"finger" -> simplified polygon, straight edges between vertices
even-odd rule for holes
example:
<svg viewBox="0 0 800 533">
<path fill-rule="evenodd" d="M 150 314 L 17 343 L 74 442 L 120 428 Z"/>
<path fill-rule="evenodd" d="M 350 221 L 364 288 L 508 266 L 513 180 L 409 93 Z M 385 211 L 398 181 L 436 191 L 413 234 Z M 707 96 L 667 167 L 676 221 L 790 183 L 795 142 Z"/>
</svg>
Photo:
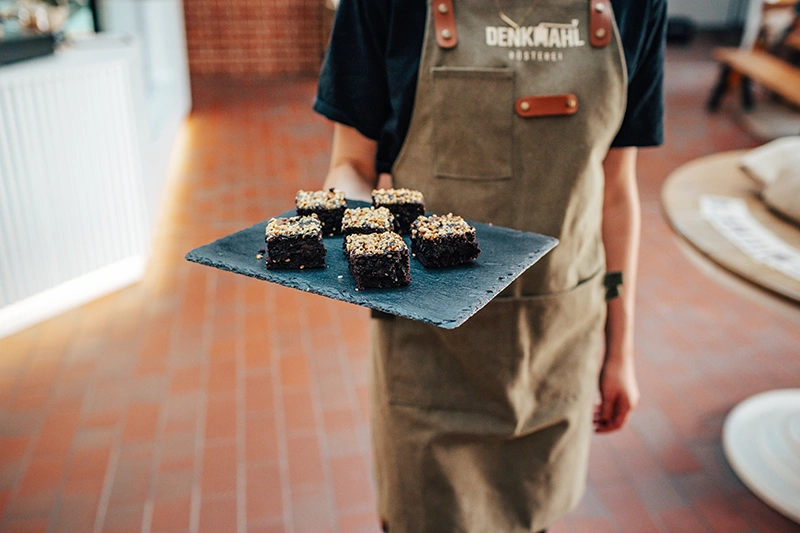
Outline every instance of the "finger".
<svg viewBox="0 0 800 533">
<path fill-rule="evenodd" d="M 612 424 L 615 429 L 620 429 L 626 424 L 628 419 L 631 412 L 631 407 L 627 397 L 622 397 L 619 401 Z"/>
<path fill-rule="evenodd" d="M 629 403 L 625 397 L 621 396 L 615 403 L 615 407 L 613 416 L 609 420 L 604 428 L 605 432 L 609 432 L 616 431 L 623 427 L 630 411 L 629 407 Z"/>
<path fill-rule="evenodd" d="M 600 409 L 600 419 L 603 423 L 608 424 L 612 419 L 615 411 L 616 395 L 613 396 L 609 394 L 607 395 L 603 395 L 602 402 Z"/>
<path fill-rule="evenodd" d="M 613 402 L 609 400 L 603 402 L 600 406 L 599 411 L 594 420 L 595 430 L 598 433 L 603 433 L 608 431 L 609 424 L 611 419 L 611 415 L 613 415 Z"/>
</svg>

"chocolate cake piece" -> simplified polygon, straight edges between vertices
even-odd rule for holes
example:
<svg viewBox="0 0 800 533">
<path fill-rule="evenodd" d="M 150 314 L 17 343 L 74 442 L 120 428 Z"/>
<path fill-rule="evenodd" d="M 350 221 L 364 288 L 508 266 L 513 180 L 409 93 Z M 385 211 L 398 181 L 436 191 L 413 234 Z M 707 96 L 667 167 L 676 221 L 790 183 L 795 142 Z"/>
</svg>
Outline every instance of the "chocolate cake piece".
<svg viewBox="0 0 800 533">
<path fill-rule="evenodd" d="M 299 190 L 296 194 L 296 206 L 297 214 L 301 216 L 316 214 L 319 218 L 322 224 L 324 236 L 329 236 L 341 234 L 341 222 L 346 207 L 346 203 L 344 193 L 337 190 L 331 189 L 327 191 L 309 191 Z"/>
<path fill-rule="evenodd" d="M 266 227 L 266 265 L 268 269 L 298 269 L 321 268 L 325 266 L 325 258 L 326 252 L 322 239 L 322 226 L 318 216 L 314 214 L 309 216 L 281 217 L 270 219 Z"/>
<path fill-rule="evenodd" d="M 471 226 L 460 216 L 449 214 L 447 215 L 434 215 L 427 217 L 420 217 L 413 222 L 411 232 L 412 252 L 414 256 L 425 268 L 437 268 L 454 266 L 468 262 L 477 258 L 480 253 L 475 228 Z"/>
<path fill-rule="evenodd" d="M 372 195 L 372 203 L 373 207 L 387 207 L 395 217 L 395 231 L 401 234 L 408 234 L 412 223 L 419 216 L 423 216 L 425 212 L 424 199 L 422 193 L 418 191 L 400 188 L 402 189 L 383 189 L 373 190 Z"/>
<path fill-rule="evenodd" d="M 345 237 L 345 253 L 347 257 L 350 271 L 356 281 L 357 290 L 372 288 L 389 288 L 406 286 L 410 281 L 410 261 L 408 248 L 400 235 L 393 232 L 384 232 L 368 234 L 353 234 Z"/>
<path fill-rule="evenodd" d="M 368 207 L 362 208 L 346 209 L 342 221 L 342 231 L 343 235 L 359 234 L 378 233 L 388 231 L 392 231 L 394 227 L 394 217 L 388 209 L 384 207 L 377 208 Z"/>
</svg>

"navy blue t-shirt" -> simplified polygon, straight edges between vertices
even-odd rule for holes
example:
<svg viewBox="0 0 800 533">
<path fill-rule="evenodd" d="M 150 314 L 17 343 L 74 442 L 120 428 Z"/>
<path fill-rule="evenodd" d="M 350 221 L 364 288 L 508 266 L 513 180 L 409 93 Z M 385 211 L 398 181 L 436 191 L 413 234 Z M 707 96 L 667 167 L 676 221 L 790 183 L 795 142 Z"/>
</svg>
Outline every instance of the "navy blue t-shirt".
<svg viewBox="0 0 800 533">
<path fill-rule="evenodd" d="M 340 0 L 329 47 L 322 67 L 314 110 L 332 120 L 354 128 L 367 137 L 378 141 L 377 172 L 389 172 L 403 144 L 411 119 L 424 36 L 427 5 L 426 0 Z M 663 75 L 666 29 L 666 0 L 611 0 L 625 55 L 629 79 L 627 107 L 623 122 L 612 147 L 640 147 L 660 145 L 663 141 Z"/>
</svg>

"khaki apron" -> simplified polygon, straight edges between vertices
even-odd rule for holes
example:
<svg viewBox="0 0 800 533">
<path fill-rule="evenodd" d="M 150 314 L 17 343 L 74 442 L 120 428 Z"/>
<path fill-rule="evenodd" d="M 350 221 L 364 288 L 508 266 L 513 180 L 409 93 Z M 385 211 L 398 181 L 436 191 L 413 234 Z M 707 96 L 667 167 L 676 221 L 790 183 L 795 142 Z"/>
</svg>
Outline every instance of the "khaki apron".
<svg viewBox="0 0 800 533">
<path fill-rule="evenodd" d="M 605 308 L 602 278 L 605 260 L 600 234 L 604 183 L 602 163 L 624 115 L 627 73 L 608 0 L 598 10 L 586 0 L 541 0 L 516 33 L 501 20 L 493 0 L 435 0 L 429 11 L 414 110 L 405 144 L 393 169 L 394 186 L 422 190 L 429 212 L 460 214 L 466 218 L 556 236 L 560 245 L 460 328 L 447 330 L 399 318 L 373 320 L 373 434 L 380 513 L 392 533 L 508 533 L 540 531 L 565 515 L 580 499 L 585 484 L 593 406 L 600 365 Z M 507 17 L 522 18 L 533 0 L 500 0 Z M 594 21 L 601 10 L 607 27 L 596 34 L 607 41 L 596 47 L 590 35 L 604 20 Z"/>
</svg>

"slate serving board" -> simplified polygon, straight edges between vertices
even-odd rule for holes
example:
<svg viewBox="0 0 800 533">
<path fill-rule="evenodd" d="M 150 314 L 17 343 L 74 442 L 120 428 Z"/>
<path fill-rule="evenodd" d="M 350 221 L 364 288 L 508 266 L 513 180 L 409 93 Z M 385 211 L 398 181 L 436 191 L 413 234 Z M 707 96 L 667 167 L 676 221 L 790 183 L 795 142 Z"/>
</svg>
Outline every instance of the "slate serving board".
<svg viewBox="0 0 800 533">
<path fill-rule="evenodd" d="M 482 253 L 473 263 L 445 269 L 426 269 L 415 259 L 411 259 L 411 282 L 407 287 L 391 289 L 372 289 L 357 291 L 344 256 L 341 236 L 325 237 L 324 242 L 327 252 L 325 269 L 291 270 L 267 270 L 264 258 L 257 259 L 258 252 L 265 248 L 265 221 L 193 250 L 186 255 L 186 260 L 366 307 L 390 314 L 428 323 L 447 329 L 457 328 L 495 297 L 515 279 L 557 245 L 557 238 L 474 222 L 476 234 Z M 348 207 L 364 207 L 369 203 L 348 200 Z M 297 213 L 292 210 L 277 216 L 293 216 Z M 410 236 L 403 236 L 406 243 L 410 247 Z"/>
</svg>

